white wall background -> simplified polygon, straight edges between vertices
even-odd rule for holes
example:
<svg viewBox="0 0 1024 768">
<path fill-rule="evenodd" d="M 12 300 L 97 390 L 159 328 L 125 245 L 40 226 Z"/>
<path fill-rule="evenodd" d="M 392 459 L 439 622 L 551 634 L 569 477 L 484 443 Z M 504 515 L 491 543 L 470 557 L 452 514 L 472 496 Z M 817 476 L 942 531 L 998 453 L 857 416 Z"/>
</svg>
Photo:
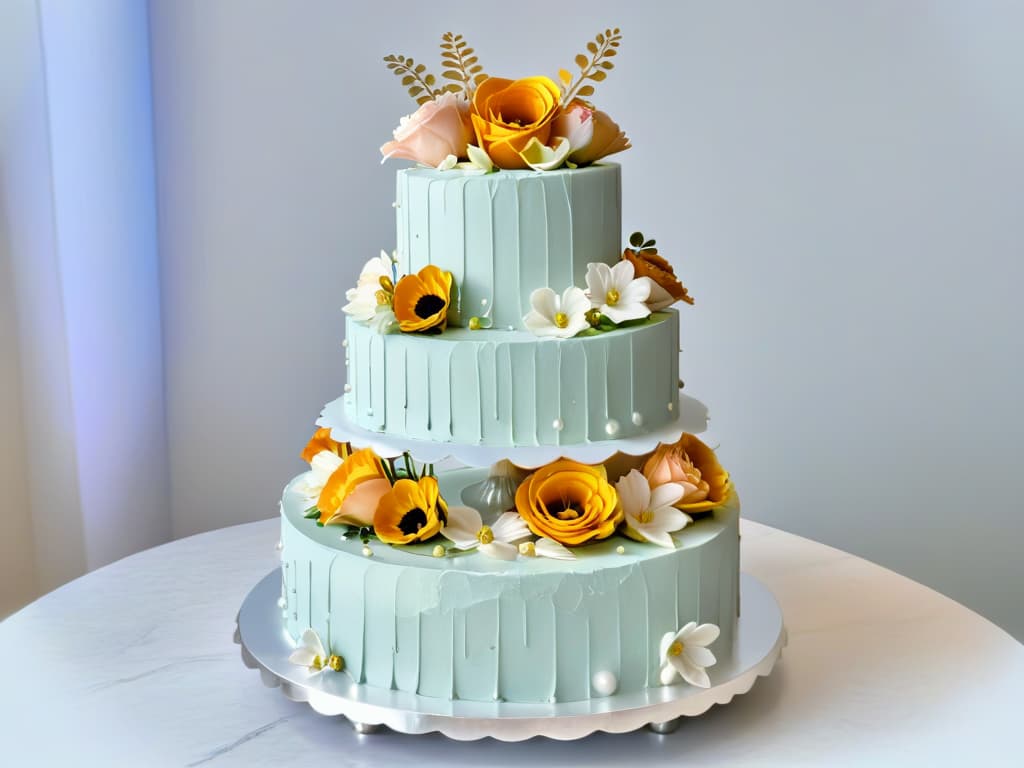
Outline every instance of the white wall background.
<svg viewBox="0 0 1024 768">
<path fill-rule="evenodd" d="M 519 2 L 511 9 L 466 2 L 367 4 L 152 0 L 149 10 L 171 504 L 174 536 L 273 515 L 281 485 L 302 467 L 297 455 L 322 404 L 338 395 L 343 383 L 340 305 L 363 260 L 393 245 L 393 165 L 379 167 L 377 149 L 412 103 L 379 58 L 393 51 L 432 61 L 442 31 L 465 33 L 493 75 L 553 74 L 603 26 L 620 25 L 626 38 L 614 73 L 599 88 L 596 100 L 628 130 L 636 148 L 620 157 L 624 167 L 624 230 L 643 229 L 671 256 L 699 302 L 684 312 L 682 368 L 689 392 L 709 403 L 722 458 L 736 479 L 749 517 L 850 550 L 946 592 L 1024 638 L 1024 567 L 1016 554 L 1024 535 L 1024 503 L 1015 480 L 1024 459 L 1021 283 L 1024 269 L 1024 90 L 1020 86 L 1024 6 L 1010 2 L 933 0 L 837 2 Z"/>
</svg>

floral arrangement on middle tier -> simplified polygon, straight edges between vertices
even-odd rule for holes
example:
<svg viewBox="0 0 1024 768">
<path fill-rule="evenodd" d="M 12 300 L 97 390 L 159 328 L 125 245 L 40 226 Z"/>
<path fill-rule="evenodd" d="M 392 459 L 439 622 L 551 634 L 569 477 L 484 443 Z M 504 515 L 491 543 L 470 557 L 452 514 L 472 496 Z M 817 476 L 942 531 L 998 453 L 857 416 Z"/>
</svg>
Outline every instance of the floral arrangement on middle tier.
<svg viewBox="0 0 1024 768">
<path fill-rule="evenodd" d="M 533 470 L 519 483 L 513 507 L 486 525 L 479 511 L 471 507 L 450 505 L 443 497 L 432 465 L 417 466 L 407 452 L 398 459 L 383 459 L 370 448 L 357 449 L 332 439 L 328 427 L 315 432 L 301 455 L 312 467 L 295 488 L 309 500 L 305 516 L 323 526 L 343 526 L 343 537 L 360 536 L 364 555 L 373 556 L 372 540 L 398 547 L 438 540 L 432 554 L 439 557 L 474 551 L 493 558 L 544 557 L 573 561 L 576 548 L 617 535 L 667 548 L 676 547 L 672 535 L 693 521 L 693 515 L 709 512 L 727 500 L 732 488 L 728 473 L 720 466 L 714 451 L 692 434 L 683 434 L 677 443 L 664 444 L 612 481 L 605 465 L 590 465 L 563 458 Z"/>
<path fill-rule="evenodd" d="M 586 289 L 575 286 L 565 287 L 561 294 L 546 286 L 535 289 L 530 295 L 531 311 L 522 319 L 526 328 L 539 337 L 564 338 L 597 334 L 645 321 L 653 314 L 679 301 L 692 305 L 694 301 L 687 289 L 678 279 L 671 264 L 657 252 L 656 241 L 636 232 L 630 236 L 629 244 L 616 264 L 590 263 L 585 274 Z M 381 333 L 405 333 L 438 334 L 447 328 L 448 312 L 456 286 L 451 272 L 430 264 L 416 273 L 399 276 L 396 257 L 383 251 L 379 256 L 369 260 L 362 269 L 356 286 L 346 292 L 347 303 L 342 309 L 349 316 Z M 486 313 L 469 319 L 469 330 L 492 328 L 491 320 Z"/>
</svg>

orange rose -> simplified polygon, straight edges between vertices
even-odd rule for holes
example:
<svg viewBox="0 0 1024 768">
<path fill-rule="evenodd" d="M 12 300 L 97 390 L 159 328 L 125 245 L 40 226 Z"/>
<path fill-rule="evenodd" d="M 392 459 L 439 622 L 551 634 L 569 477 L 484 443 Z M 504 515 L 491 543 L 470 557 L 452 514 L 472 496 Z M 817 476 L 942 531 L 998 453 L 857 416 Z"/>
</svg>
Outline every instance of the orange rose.
<svg viewBox="0 0 1024 768">
<path fill-rule="evenodd" d="M 694 435 L 684 433 L 676 444 L 661 444 L 644 465 L 643 472 L 652 489 L 667 483 L 680 483 L 684 488 L 684 496 L 673 506 L 687 512 L 701 512 L 709 510 L 725 501 L 731 489 L 731 482 L 728 474 L 720 465 L 714 452 Z"/>
<path fill-rule="evenodd" d="M 334 440 L 331 436 L 331 430 L 328 428 L 319 428 L 311 438 L 302 452 L 301 457 L 305 462 L 312 462 L 313 458 L 319 453 L 323 451 L 328 451 L 338 456 L 343 459 L 347 458 L 351 453 L 351 446 L 347 443 L 340 443 Z"/>
<path fill-rule="evenodd" d="M 654 250 L 647 250 L 635 251 L 630 248 L 626 248 L 622 258 L 634 265 L 634 277 L 648 277 L 669 294 L 673 300 L 693 305 L 694 301 L 687 289 L 678 279 L 671 264 Z"/>
<path fill-rule="evenodd" d="M 392 489 L 384 471 L 381 459 L 368 447 L 351 454 L 330 477 L 322 489 L 317 504 L 320 514 L 319 520 L 323 525 L 344 524 L 370 527 L 380 498 Z"/>
<path fill-rule="evenodd" d="M 560 90 L 552 80 L 542 75 L 513 81 L 502 78 L 488 78 L 477 87 L 473 99 L 471 118 L 479 147 L 485 151 L 497 167 L 504 169 L 524 169 L 528 166 L 519 154 L 534 137 L 545 146 L 551 135 L 551 123 L 560 110 Z"/>
<path fill-rule="evenodd" d="M 561 459 L 539 469 L 525 479 L 519 487 L 515 498 L 517 511 L 534 534 L 552 539 L 564 545 L 575 546 L 590 541 L 604 539 L 612 535 L 624 516 L 616 490 L 608 481 L 604 466 L 590 466 L 566 459 Z"/>
</svg>

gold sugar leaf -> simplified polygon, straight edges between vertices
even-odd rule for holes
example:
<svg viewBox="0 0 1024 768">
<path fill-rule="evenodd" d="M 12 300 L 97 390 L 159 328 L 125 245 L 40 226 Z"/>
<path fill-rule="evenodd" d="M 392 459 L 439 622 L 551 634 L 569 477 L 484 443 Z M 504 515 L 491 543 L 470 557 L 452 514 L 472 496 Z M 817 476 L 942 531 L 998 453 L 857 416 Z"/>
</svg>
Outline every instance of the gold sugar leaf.
<svg viewBox="0 0 1024 768">
<path fill-rule="evenodd" d="M 416 100 L 417 104 L 422 104 L 433 99 L 444 90 L 434 90 L 436 79 L 434 75 L 426 72 L 426 67 L 422 64 L 416 65 L 412 58 L 392 54 L 383 58 L 387 68 L 400 78 L 403 86 L 407 88 L 409 95 Z"/>
<path fill-rule="evenodd" d="M 590 58 L 583 54 L 578 54 L 574 60 L 580 71 L 579 77 L 571 85 L 563 75 L 564 70 L 559 70 L 559 77 L 566 89 L 562 103 L 569 104 L 574 98 L 590 96 L 595 92 L 593 86 L 585 83 L 587 81 L 600 82 L 607 78 L 607 72 L 615 66 L 608 59 L 616 55 L 621 41 L 621 35 L 618 28 L 605 29 L 603 33 L 598 33 L 593 41 L 587 43 L 586 48 L 592 54 Z"/>
<path fill-rule="evenodd" d="M 564 69 L 559 69 L 558 74 L 559 79 L 563 86 L 567 86 L 571 83 L 572 79 L 571 73 L 567 70 L 563 68 Z"/>
<path fill-rule="evenodd" d="M 445 85 L 444 91 L 455 93 L 461 90 L 468 98 L 472 98 L 474 87 L 487 78 L 483 71 L 473 48 L 469 47 L 462 35 L 447 32 L 442 35 L 442 78 L 455 82 Z M 462 84 L 453 87 L 457 82 Z"/>
</svg>

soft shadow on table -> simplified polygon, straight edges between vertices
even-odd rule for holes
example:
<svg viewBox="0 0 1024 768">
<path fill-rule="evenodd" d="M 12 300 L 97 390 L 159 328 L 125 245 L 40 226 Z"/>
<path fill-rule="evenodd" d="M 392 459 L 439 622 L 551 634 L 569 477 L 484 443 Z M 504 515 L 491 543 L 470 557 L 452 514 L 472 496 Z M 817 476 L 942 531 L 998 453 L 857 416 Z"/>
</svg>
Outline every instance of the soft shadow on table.
<svg viewBox="0 0 1024 768">
<path fill-rule="evenodd" d="M 769 711 L 778 703 L 785 681 L 781 664 L 772 677 L 761 679 L 750 692 L 733 700 L 729 705 L 714 707 L 699 718 L 686 718 L 674 734 L 660 735 L 644 729 L 626 734 L 596 733 L 582 740 L 565 741 L 537 738 L 525 742 L 509 743 L 488 739 L 472 742 L 457 742 L 436 733 L 416 736 L 387 731 L 366 736 L 350 734 L 348 722 L 339 718 L 324 718 L 311 712 L 290 718 L 290 726 L 301 733 L 301 738 L 315 744 L 317 751 L 344 743 L 346 747 L 337 754 L 342 765 L 373 766 L 406 764 L 412 759 L 421 764 L 455 766 L 521 767 L 527 764 L 542 766 L 621 766 L 633 763 L 647 766 L 679 763 L 681 757 L 695 758 L 722 754 L 722 747 L 741 727 L 747 736 L 758 729 L 758 714 Z"/>
</svg>

